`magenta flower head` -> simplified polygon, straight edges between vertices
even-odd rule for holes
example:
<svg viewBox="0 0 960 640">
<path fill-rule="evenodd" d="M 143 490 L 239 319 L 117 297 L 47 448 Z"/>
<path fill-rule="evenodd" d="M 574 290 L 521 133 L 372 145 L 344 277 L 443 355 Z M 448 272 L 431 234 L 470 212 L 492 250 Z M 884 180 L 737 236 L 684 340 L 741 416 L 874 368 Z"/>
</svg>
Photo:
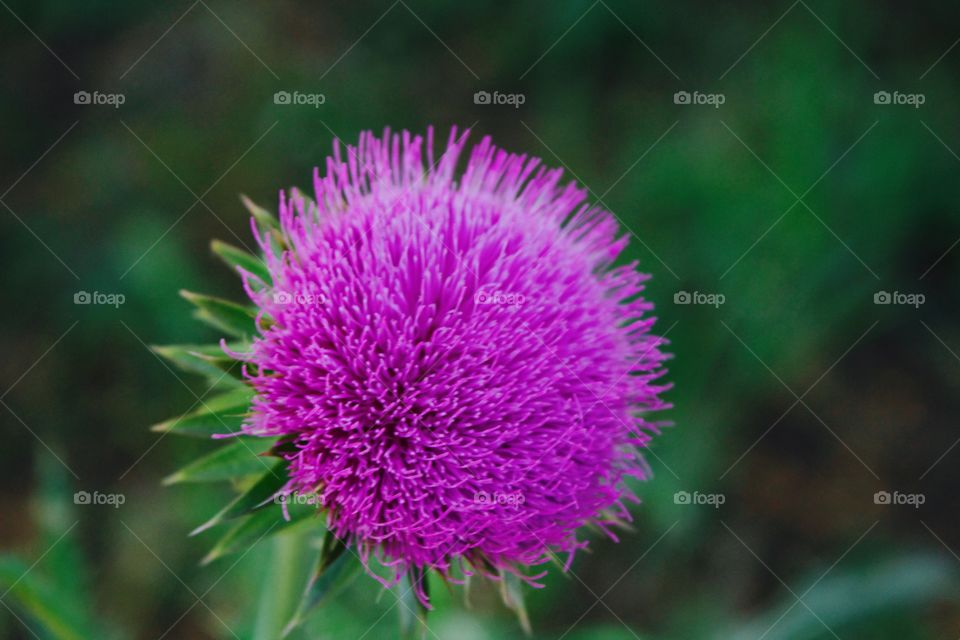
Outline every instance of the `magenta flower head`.
<svg viewBox="0 0 960 640">
<path fill-rule="evenodd" d="M 323 173 L 315 171 L 313 201 L 294 190 L 280 198 L 280 232 L 265 233 L 255 225 L 272 283 L 244 273 L 248 293 L 260 311 L 259 332 L 246 355 L 255 395 L 245 434 L 285 439 L 289 481 L 284 492 L 315 495 L 327 515 L 329 531 L 354 546 L 366 566 L 389 567 L 387 586 L 411 571 L 435 570 L 448 579 L 479 573 L 495 578 L 507 572 L 531 581 L 540 577 L 521 570 L 565 551 L 568 562 L 585 543 L 576 532 L 590 523 L 612 534 L 609 526 L 630 518 L 623 502 L 636 499 L 624 480 L 649 476 L 640 452 L 657 430 L 648 413 L 662 408 L 663 339 L 652 334 L 651 304 L 641 297 L 645 278 L 630 264 L 612 266 L 627 244 L 612 214 L 587 204 L 585 189 L 561 182 L 561 170 L 543 168 L 538 160 L 501 151 L 486 137 L 465 156 L 466 138 L 454 129 L 442 154 L 434 158 L 433 135 L 363 134 L 357 147 L 336 145 Z"/>
</svg>

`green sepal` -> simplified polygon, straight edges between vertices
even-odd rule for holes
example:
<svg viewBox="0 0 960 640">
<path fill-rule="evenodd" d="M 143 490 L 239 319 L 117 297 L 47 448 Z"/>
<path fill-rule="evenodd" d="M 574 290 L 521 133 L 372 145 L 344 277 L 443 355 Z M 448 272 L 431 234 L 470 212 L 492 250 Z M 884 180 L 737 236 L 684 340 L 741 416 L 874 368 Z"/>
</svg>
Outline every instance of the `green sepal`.
<svg viewBox="0 0 960 640">
<path fill-rule="evenodd" d="M 201 402 L 200 408 L 189 413 L 152 426 L 151 430 L 155 432 L 175 434 L 208 439 L 216 434 L 234 433 L 240 431 L 255 391 L 251 387 L 244 385 L 236 389 Z"/>
<path fill-rule="evenodd" d="M 500 586 L 501 596 L 504 603 L 508 608 L 514 611 L 523 630 L 527 636 L 532 635 L 532 630 L 529 618 L 524 601 L 523 586 L 523 581 L 515 574 L 505 570 L 500 570 Z"/>
<path fill-rule="evenodd" d="M 286 238 L 284 236 L 277 216 L 256 204 L 244 195 L 241 195 L 241 201 L 254 218 L 262 239 L 268 243 L 270 251 L 275 255 L 279 255 L 288 247 Z"/>
<path fill-rule="evenodd" d="M 240 268 L 249 273 L 257 277 L 267 285 L 272 284 L 272 278 L 266 265 L 262 259 L 244 250 L 224 242 L 214 239 L 211 243 L 211 249 L 223 261 L 232 268 Z"/>
<path fill-rule="evenodd" d="M 354 553 L 350 551 L 347 545 L 327 529 L 323 535 L 320 554 L 316 567 L 296 613 L 284 630 L 282 637 L 286 637 L 306 620 L 311 612 L 344 587 L 359 573 L 362 565 Z"/>
<path fill-rule="evenodd" d="M 254 218 L 256 222 L 266 229 L 279 229 L 279 222 L 276 216 L 267 210 L 253 202 L 250 198 L 243 194 L 240 194 L 240 198 L 243 205 Z"/>
<path fill-rule="evenodd" d="M 226 388 L 230 387 L 237 388 L 245 386 L 240 377 L 242 373 L 242 365 L 225 353 L 219 345 L 165 345 L 149 347 L 153 352 L 185 371 L 191 373 L 203 375 L 217 386 Z M 246 345 L 241 343 L 227 344 L 227 348 L 239 353 L 246 350 Z"/>
<path fill-rule="evenodd" d="M 253 475 L 271 467 L 269 462 L 263 459 L 262 455 L 270 450 L 274 443 L 274 439 L 242 436 L 235 438 L 228 444 L 194 461 L 180 470 L 164 479 L 163 483 L 167 485 L 186 482 L 206 482 L 232 480 L 244 476 Z"/>
<path fill-rule="evenodd" d="M 256 511 L 247 517 L 239 521 L 226 532 L 203 559 L 200 564 L 205 565 L 224 556 L 244 550 L 261 540 L 276 534 L 295 524 L 317 515 L 318 511 L 315 505 L 303 504 L 292 502 L 287 505 L 289 519 L 285 518 L 281 506 L 272 504 L 266 508 Z"/>
<path fill-rule="evenodd" d="M 255 312 L 251 307 L 246 307 L 224 299 L 183 290 L 180 290 L 180 295 L 196 306 L 195 317 L 209 325 L 237 338 L 248 339 L 256 335 Z"/>
<path fill-rule="evenodd" d="M 269 470 L 265 473 L 245 491 L 210 519 L 192 531 L 189 535 L 194 536 L 224 521 L 239 517 L 269 506 L 277 493 L 289 480 L 285 460 L 277 460 L 270 466 Z"/>
<path fill-rule="evenodd" d="M 429 572 L 422 568 L 413 567 L 408 574 L 408 585 L 401 585 L 398 610 L 400 615 L 400 639 L 405 640 L 422 640 L 426 638 L 429 609 L 420 600 L 416 595 L 418 588 L 429 598 Z"/>
</svg>

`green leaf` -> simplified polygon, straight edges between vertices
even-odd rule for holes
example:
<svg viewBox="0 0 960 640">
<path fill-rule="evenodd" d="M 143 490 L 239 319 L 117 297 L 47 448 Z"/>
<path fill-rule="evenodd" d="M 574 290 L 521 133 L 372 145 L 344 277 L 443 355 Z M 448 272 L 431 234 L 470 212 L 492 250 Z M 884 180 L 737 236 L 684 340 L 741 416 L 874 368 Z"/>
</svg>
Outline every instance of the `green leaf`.
<svg viewBox="0 0 960 640">
<path fill-rule="evenodd" d="M 80 608 L 89 612 L 91 608 L 88 598 L 90 594 L 88 572 L 75 528 L 79 520 L 73 498 L 73 491 L 67 469 L 56 458 L 45 451 L 37 453 L 35 461 L 39 487 L 33 496 L 33 508 L 40 531 L 39 543 L 46 551 L 43 561 L 43 569 L 51 579 L 53 587 L 62 592 L 75 593 Z"/>
<path fill-rule="evenodd" d="M 253 389 L 245 385 L 234 390 L 202 401 L 200 408 L 185 415 L 151 426 L 152 431 L 162 433 L 171 433 L 208 439 L 215 434 L 235 433 L 240 430 L 254 394 Z"/>
<path fill-rule="evenodd" d="M 359 561 L 343 541 L 327 530 L 324 534 L 321 550 L 313 576 L 304 594 L 297 612 L 284 629 L 283 637 L 287 636 L 305 621 L 312 611 L 347 585 L 359 572 L 361 565 Z"/>
<path fill-rule="evenodd" d="M 866 622 L 875 617 L 902 611 L 915 611 L 926 605 L 939 599 L 952 597 L 958 587 L 958 576 L 951 558 L 925 553 L 914 553 L 899 557 L 872 561 L 868 567 L 843 571 L 837 570 L 820 579 L 813 580 L 812 587 L 796 589 L 803 595 L 803 604 L 798 603 L 795 597 L 788 598 L 779 606 L 733 632 L 727 630 L 717 637 L 737 639 L 757 638 L 762 634 L 771 640 L 799 640 L 823 637 L 825 626 L 838 631 Z M 850 633 L 843 637 L 867 637 L 861 634 Z"/>
<path fill-rule="evenodd" d="M 237 437 L 229 444 L 219 448 L 207 455 L 200 458 L 163 480 L 164 485 L 186 482 L 204 482 L 229 480 L 248 475 L 252 475 L 270 468 L 270 463 L 262 458 L 261 454 L 268 452 L 275 442 L 272 438 L 247 437 Z"/>
<path fill-rule="evenodd" d="M 505 570 L 500 572 L 501 579 L 500 583 L 502 600 L 507 607 L 514 611 L 523 630 L 529 637 L 532 633 L 532 631 L 524 600 L 523 587 L 523 581 L 515 574 Z"/>
<path fill-rule="evenodd" d="M 263 260 L 256 256 L 251 254 L 244 250 L 224 242 L 217 240 L 211 242 L 211 249 L 229 266 L 235 269 L 239 267 L 262 280 L 265 284 L 269 285 L 273 282 L 268 269 Z"/>
<path fill-rule="evenodd" d="M 96 637 L 84 621 L 84 608 L 67 594 L 60 594 L 23 562 L 16 558 L 8 556 L 0 556 L 0 592 L 7 594 L 3 597 L 29 618 L 36 622 L 48 635 L 58 640 L 84 640 L 91 637 Z"/>
<path fill-rule="evenodd" d="M 317 506 L 296 503 L 288 504 L 289 520 L 285 519 L 281 507 L 271 503 L 268 507 L 260 510 L 241 520 L 226 532 L 200 563 L 206 565 L 221 557 L 247 549 L 261 539 L 274 535 L 317 514 Z"/>
<path fill-rule="evenodd" d="M 167 345 L 165 346 L 150 346 L 153 352 L 185 371 L 202 375 L 218 386 L 224 388 L 238 388 L 246 386 L 239 377 L 242 371 L 240 364 L 225 354 L 219 345 Z M 247 348 L 245 344 L 235 343 L 226 346 L 235 352 L 243 352 Z"/>
<path fill-rule="evenodd" d="M 190 533 L 192 537 L 220 523 L 255 511 L 271 505 L 270 501 L 289 480 L 286 469 L 286 462 L 278 459 L 250 488 L 240 495 L 209 520 Z"/>
<path fill-rule="evenodd" d="M 73 490 L 65 468 L 54 456 L 44 453 L 36 456 L 36 472 L 40 486 L 33 497 L 33 508 L 38 528 L 38 548 L 46 549 L 33 563 L 14 556 L 0 555 L 0 591 L 5 605 L 11 608 L 22 623 L 29 628 L 29 636 L 67 640 L 75 638 L 96 638 L 105 640 L 120 637 L 120 632 L 94 610 L 87 567 L 79 542 L 78 523 L 72 494 Z M 0 625 L 0 637 L 8 629 Z"/>
<path fill-rule="evenodd" d="M 248 339 L 256 334 L 255 313 L 252 308 L 242 306 L 228 300 L 187 291 L 181 290 L 180 295 L 198 307 L 194 316 L 208 324 L 237 338 Z"/>
</svg>

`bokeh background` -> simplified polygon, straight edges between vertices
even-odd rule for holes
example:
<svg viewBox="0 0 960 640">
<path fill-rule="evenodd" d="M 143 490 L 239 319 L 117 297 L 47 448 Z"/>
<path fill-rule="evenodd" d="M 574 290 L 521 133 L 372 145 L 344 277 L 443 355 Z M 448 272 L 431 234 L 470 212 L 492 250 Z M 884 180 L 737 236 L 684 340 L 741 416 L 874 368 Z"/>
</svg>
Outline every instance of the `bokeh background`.
<svg viewBox="0 0 960 640">
<path fill-rule="evenodd" d="M 187 536 L 231 494 L 222 485 L 161 486 L 161 479 L 213 444 L 150 433 L 148 426 L 186 410 L 205 389 L 203 380 L 167 370 L 146 345 L 213 341 L 220 336 L 191 319 L 181 287 L 240 299 L 240 283 L 208 250 L 212 237 L 253 247 L 239 192 L 273 209 L 280 187 L 305 186 L 337 137 L 350 142 L 364 129 L 467 126 L 507 147 L 564 167 L 633 234 L 629 255 L 654 276 L 647 291 L 671 344 L 672 422 L 649 453 L 655 478 L 641 487 L 634 529 L 617 544 L 598 536 L 567 577 L 555 573 L 527 600 L 535 637 L 627 639 L 955 638 L 960 634 L 958 484 L 960 477 L 960 332 L 956 286 L 960 263 L 960 85 L 960 10 L 945 3 L 787 1 L 741 3 L 592 1 L 447 3 L 423 0 L 348 3 L 70 2 L 4 0 L 0 9 L 0 123 L 0 249 L 5 303 L 0 334 L 0 548 L 0 638 L 272 638 L 277 622 L 257 613 L 285 596 L 282 577 L 309 565 L 289 549 L 311 544 L 310 528 L 298 527 L 204 568 L 198 565 L 217 535 Z M 293 638 L 395 638 L 397 597 L 361 577 L 318 612 Z M 438 605 L 427 637 L 478 639 L 522 636 L 520 627 L 492 589 L 474 588 L 469 603 L 434 584 Z M 73 504 L 76 490 L 124 496 L 121 506 Z M 120 306 L 73 304 L 79 291 L 124 295 Z M 323 105 L 274 103 L 277 91 L 323 94 Z M 522 104 L 477 104 L 478 91 L 522 96 Z M 122 97 L 123 104 L 76 104 L 77 91 Z"/>
</svg>

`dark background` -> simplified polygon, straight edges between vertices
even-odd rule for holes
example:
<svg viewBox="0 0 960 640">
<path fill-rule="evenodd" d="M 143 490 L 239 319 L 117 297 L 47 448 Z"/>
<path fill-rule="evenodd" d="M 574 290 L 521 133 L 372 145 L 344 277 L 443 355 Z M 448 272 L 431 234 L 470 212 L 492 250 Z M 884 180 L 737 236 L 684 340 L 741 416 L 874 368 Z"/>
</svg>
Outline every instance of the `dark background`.
<svg viewBox="0 0 960 640">
<path fill-rule="evenodd" d="M 201 381 L 168 370 L 145 345 L 213 340 L 219 336 L 192 320 L 181 287 L 240 299 L 239 281 L 208 251 L 211 238 L 253 247 L 239 192 L 273 209 L 279 188 L 310 183 L 336 137 L 352 142 L 362 130 L 438 128 L 439 139 L 455 124 L 567 169 L 634 234 L 629 251 L 654 278 L 647 290 L 671 344 L 672 422 L 649 454 L 656 478 L 640 487 L 635 527 L 618 545 L 598 536 L 567 578 L 554 573 L 528 601 L 537 638 L 955 638 L 960 633 L 958 500 L 960 341 L 956 284 L 960 261 L 959 9 L 946 3 L 844 2 L 745 3 L 580 1 L 443 3 L 414 0 L 369 3 L 5 2 L 0 6 L 0 124 L 0 242 L 4 294 L 0 357 L 0 514 L 0 637 L 75 637 L 55 631 L 57 614 L 72 610 L 102 637 L 271 638 L 255 609 L 274 587 L 280 543 L 273 540 L 202 569 L 197 563 L 216 538 L 186 535 L 221 505 L 230 489 L 214 485 L 160 486 L 161 478 L 213 445 L 152 434 L 147 426 L 185 410 L 204 389 Z M 361 577 L 293 638 L 381 638 L 395 635 L 396 598 Z M 513 638 L 522 632 L 490 588 L 478 587 L 468 607 L 439 588 L 431 632 L 440 638 Z M 123 506 L 73 505 L 77 490 L 124 495 Z M 73 304 L 78 291 L 123 294 L 120 307 Z M 523 94 L 522 106 L 474 104 L 476 91 Z M 281 90 L 325 95 L 321 106 L 273 104 Z M 74 104 L 80 90 L 123 95 L 122 106 Z M 724 295 L 721 306 L 674 304 L 677 292 Z M 877 292 L 924 295 L 923 305 L 874 304 Z M 723 95 L 723 105 L 675 103 L 677 91 Z M 923 105 L 875 103 L 879 91 L 922 97 Z M 882 491 L 923 504 L 876 504 Z M 682 504 L 682 492 L 724 504 Z"/>
</svg>

